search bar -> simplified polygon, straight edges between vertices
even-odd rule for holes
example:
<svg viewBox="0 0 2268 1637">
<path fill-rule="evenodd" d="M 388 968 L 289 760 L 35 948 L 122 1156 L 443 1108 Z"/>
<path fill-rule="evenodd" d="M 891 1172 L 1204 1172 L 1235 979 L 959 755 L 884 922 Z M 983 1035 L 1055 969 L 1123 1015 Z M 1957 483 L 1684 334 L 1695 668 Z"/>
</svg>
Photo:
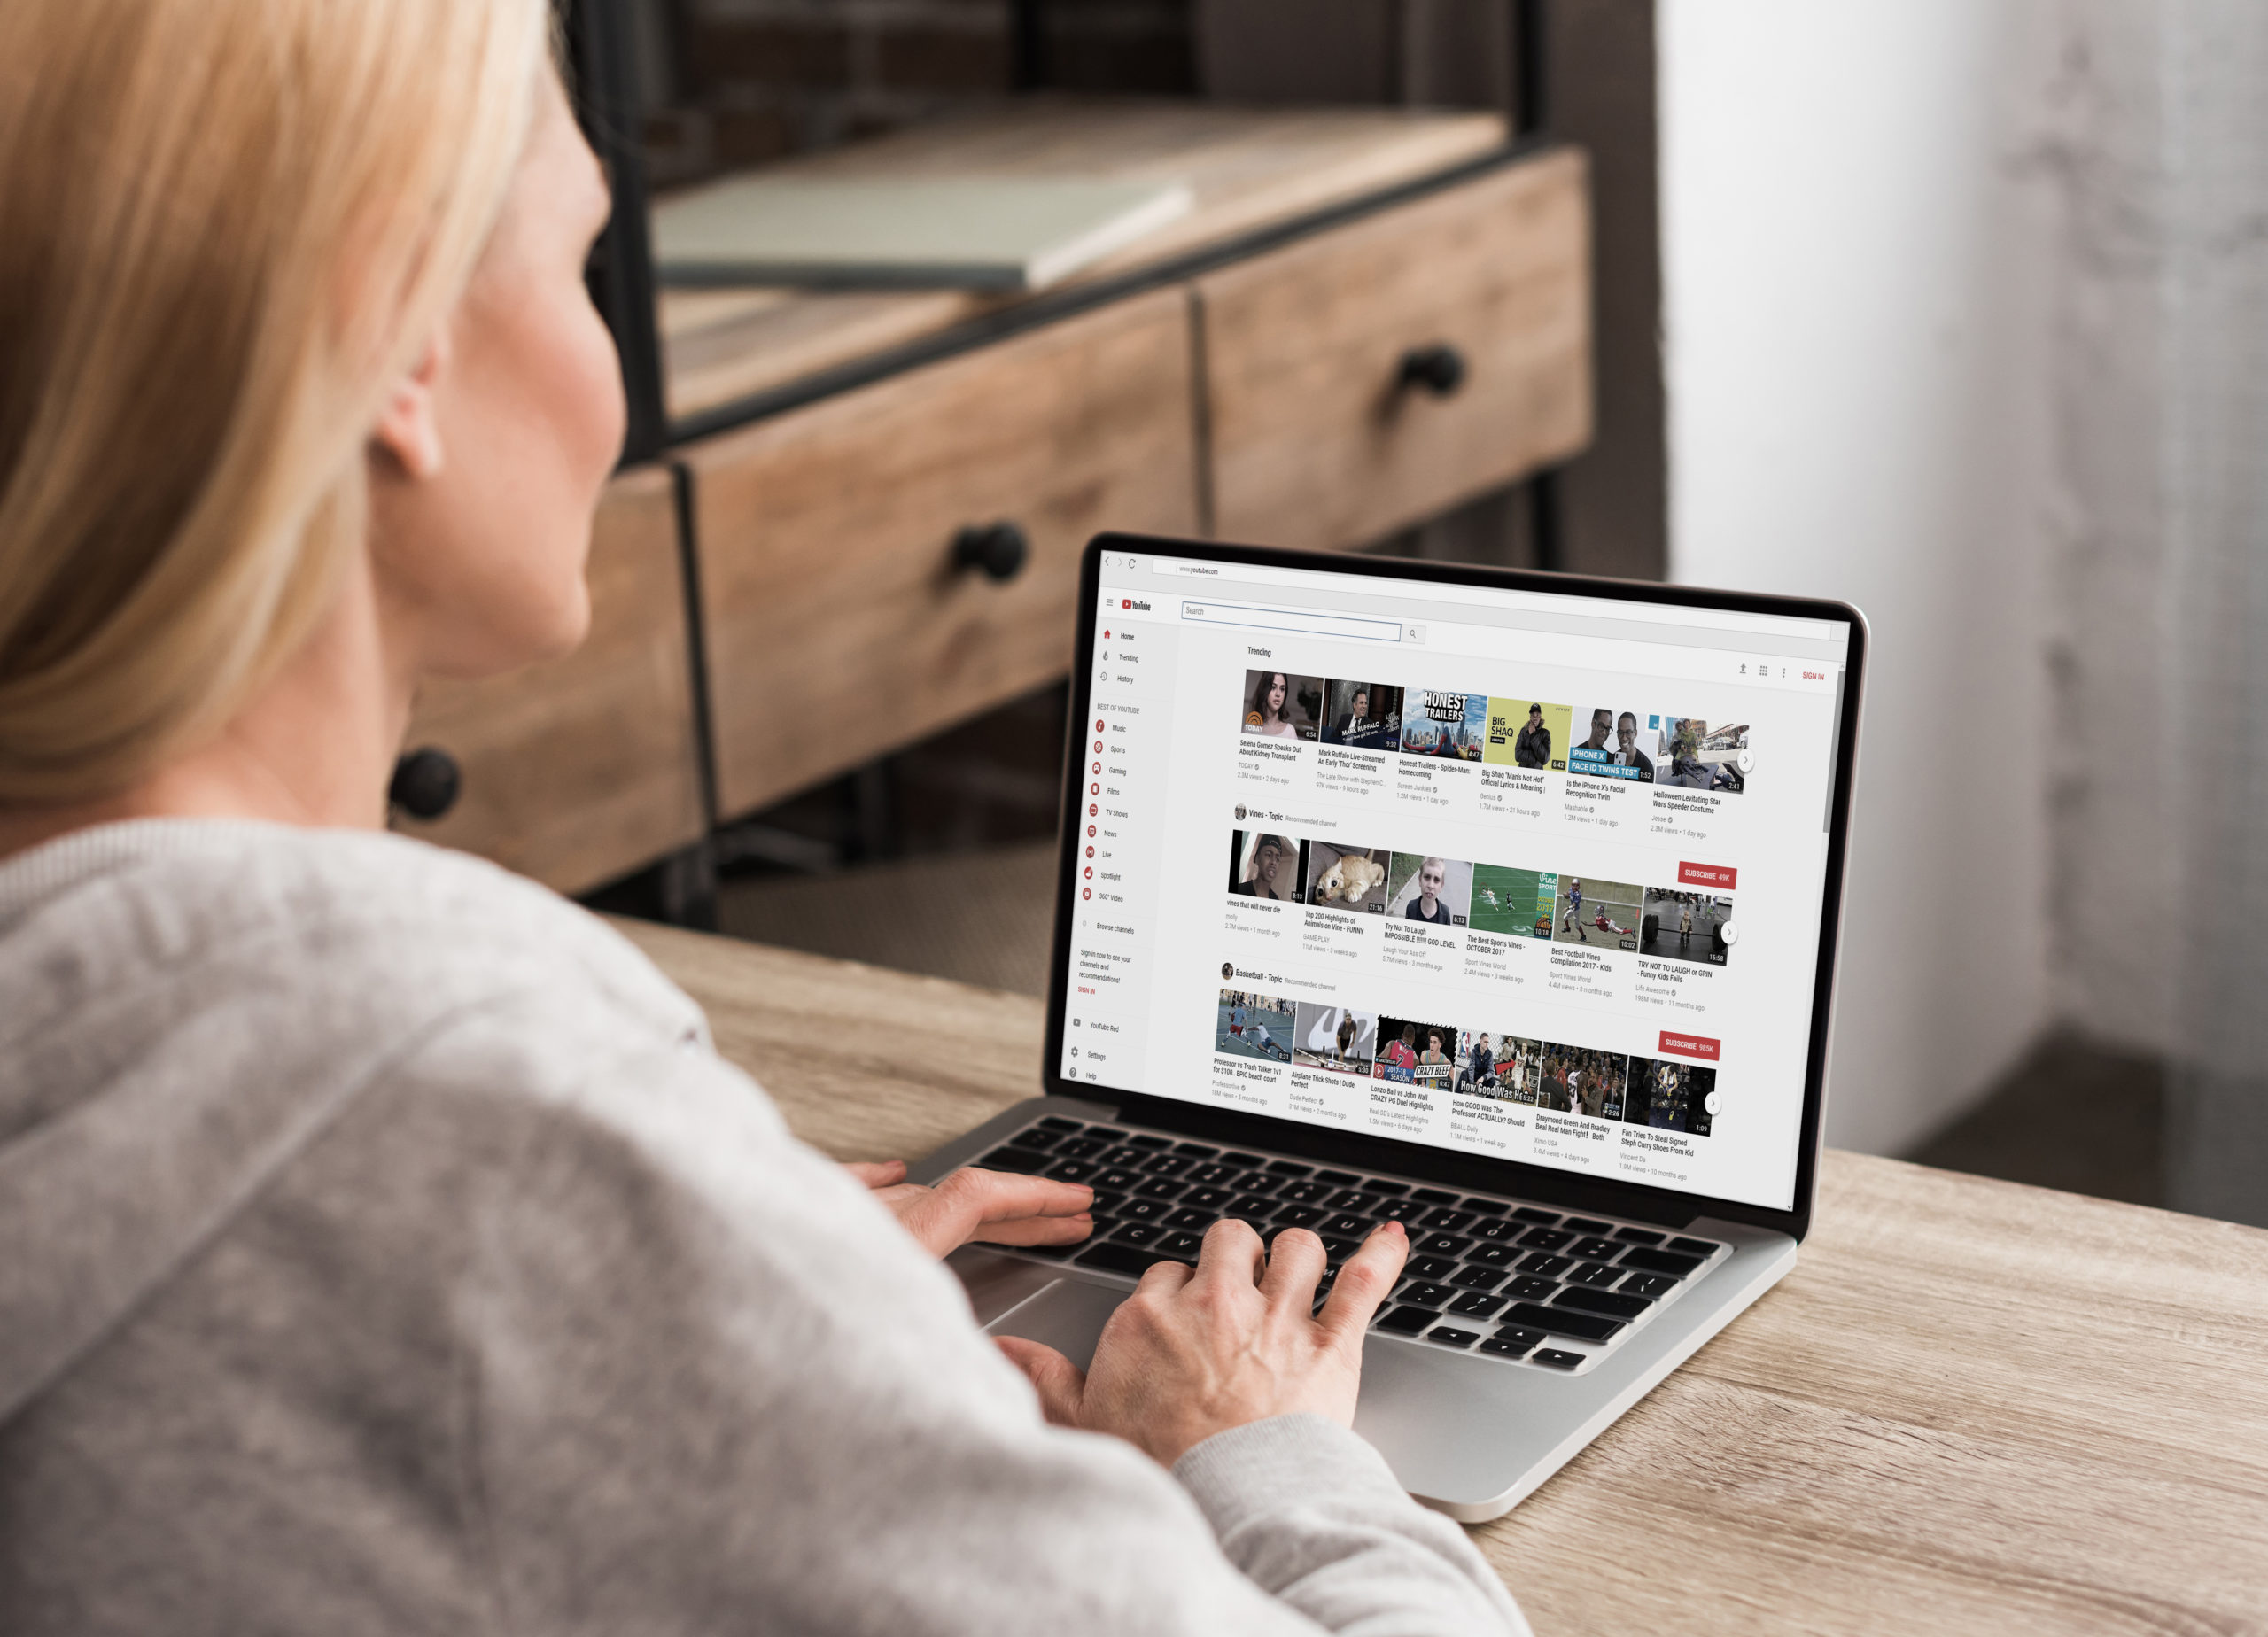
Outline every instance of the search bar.
<svg viewBox="0 0 2268 1637">
<path fill-rule="evenodd" d="M 1402 640 L 1403 629 L 1400 622 L 1283 609 L 1275 609 L 1209 601 L 1183 601 L 1182 617 L 1185 621 L 1275 630 L 1338 638 L 1395 642 Z"/>
</svg>

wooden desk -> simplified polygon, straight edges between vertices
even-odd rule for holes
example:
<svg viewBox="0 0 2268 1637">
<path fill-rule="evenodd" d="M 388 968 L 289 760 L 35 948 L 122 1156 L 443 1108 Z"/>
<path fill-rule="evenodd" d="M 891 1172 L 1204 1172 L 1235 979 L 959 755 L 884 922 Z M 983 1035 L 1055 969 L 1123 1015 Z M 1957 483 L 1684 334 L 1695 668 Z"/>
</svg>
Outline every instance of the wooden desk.
<svg viewBox="0 0 2268 1637">
<path fill-rule="evenodd" d="M 2268 1633 L 2268 1232 L 1839 1152 L 1829 1153 L 1815 1229 L 1793 1274 L 1514 1512 L 1474 1532 L 1541 1633 Z M 1043 1029 L 1037 1000 L 627 922 L 623 927 L 708 1009 L 722 1051 L 760 1079 L 802 1136 L 839 1158 L 914 1157 L 1037 1089 Z"/>
</svg>

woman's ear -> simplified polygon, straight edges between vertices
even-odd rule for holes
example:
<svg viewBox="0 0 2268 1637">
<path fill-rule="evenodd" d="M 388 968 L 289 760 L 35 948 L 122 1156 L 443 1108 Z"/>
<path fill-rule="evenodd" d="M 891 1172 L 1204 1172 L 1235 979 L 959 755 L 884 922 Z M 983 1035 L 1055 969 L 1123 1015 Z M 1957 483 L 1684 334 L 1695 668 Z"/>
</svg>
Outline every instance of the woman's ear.
<svg viewBox="0 0 2268 1637">
<path fill-rule="evenodd" d="M 438 477 L 446 463 L 435 399 L 436 387 L 448 362 L 449 348 L 445 335 L 431 342 L 409 371 L 395 382 L 389 391 L 372 434 L 373 448 L 388 454 L 401 474 L 416 481 Z"/>
</svg>

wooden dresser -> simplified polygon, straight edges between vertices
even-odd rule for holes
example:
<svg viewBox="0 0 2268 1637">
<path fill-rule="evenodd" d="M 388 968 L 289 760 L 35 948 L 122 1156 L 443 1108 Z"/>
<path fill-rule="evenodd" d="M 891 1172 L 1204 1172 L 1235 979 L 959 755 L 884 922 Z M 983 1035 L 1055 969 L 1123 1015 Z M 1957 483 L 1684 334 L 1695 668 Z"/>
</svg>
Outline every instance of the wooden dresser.
<svg viewBox="0 0 2268 1637">
<path fill-rule="evenodd" d="M 1496 115 L 1377 109 L 1285 110 L 1043 100 L 783 165 L 808 179 L 881 174 L 1078 175 L 1185 182 L 1195 208 L 1147 241 L 1040 295 L 756 290 L 665 293 L 658 314 L 671 448 L 614 480 L 593 556 L 594 638 L 571 658 L 422 701 L 410 742 L 446 749 L 462 770 L 462 796 L 442 820 L 402 827 L 487 855 L 572 893 L 696 842 L 709 830 L 1059 677 L 1068 668 L 1078 549 L 1106 528 L 1351 549 L 1574 454 L 1591 434 L 1589 226 L 1585 157 L 1567 145 L 1511 146 Z"/>
</svg>

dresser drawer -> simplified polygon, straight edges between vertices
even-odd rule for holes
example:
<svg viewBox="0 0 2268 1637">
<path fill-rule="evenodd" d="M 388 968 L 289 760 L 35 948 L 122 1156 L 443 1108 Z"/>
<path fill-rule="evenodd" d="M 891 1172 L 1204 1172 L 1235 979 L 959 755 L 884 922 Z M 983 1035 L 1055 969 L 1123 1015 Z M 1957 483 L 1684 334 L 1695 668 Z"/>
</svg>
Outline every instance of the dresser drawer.
<svg viewBox="0 0 2268 1637">
<path fill-rule="evenodd" d="M 687 447 L 721 817 L 740 815 L 1062 675 L 1069 660 L 1079 552 L 1088 537 L 1105 529 L 1187 534 L 1196 527 L 1194 407 L 1186 292 L 1147 293 Z M 961 532 L 1005 522 L 1015 524 L 1029 549 L 1010 573 L 956 563 Z M 1010 568 L 1013 545 L 990 569 Z"/>
<path fill-rule="evenodd" d="M 446 749 L 460 765 L 463 784 L 454 806 L 436 823 L 397 818 L 396 826 L 408 834 L 478 853 L 569 893 L 585 890 L 697 840 L 704 832 L 674 489 L 668 471 L 649 467 L 622 474 L 610 485 L 598 512 L 587 572 L 593 610 L 590 633 L 575 653 L 496 679 L 431 685 L 417 702 L 408 744 Z"/>
<path fill-rule="evenodd" d="M 1201 278 L 1215 531 L 1223 539 L 1328 549 L 1359 546 L 1574 453 L 1588 441 L 1591 425 L 1588 229 L 1585 159 L 1576 151 L 1556 150 L 1226 268 Z"/>
</svg>

